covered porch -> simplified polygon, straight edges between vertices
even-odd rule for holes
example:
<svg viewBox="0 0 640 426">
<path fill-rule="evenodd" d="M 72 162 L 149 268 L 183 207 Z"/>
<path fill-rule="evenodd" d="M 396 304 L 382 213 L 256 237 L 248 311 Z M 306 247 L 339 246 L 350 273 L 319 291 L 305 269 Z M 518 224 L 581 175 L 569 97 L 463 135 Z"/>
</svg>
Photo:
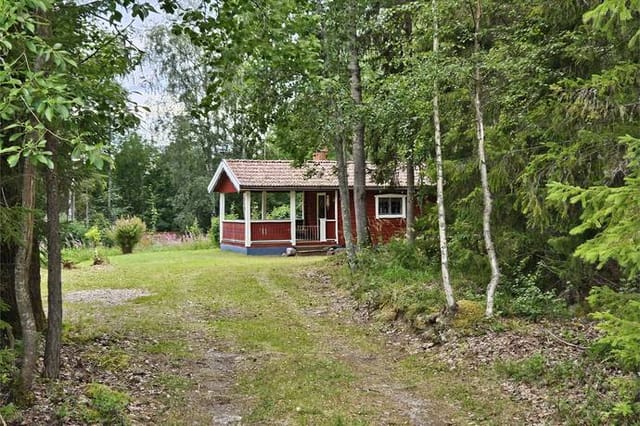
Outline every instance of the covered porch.
<svg viewBox="0 0 640 426">
<path fill-rule="evenodd" d="M 339 245 L 338 194 L 337 190 L 306 190 L 270 191 L 258 189 L 220 192 L 219 207 L 220 231 L 220 244 L 222 249 L 249 254 L 281 254 L 290 246 L 302 251 L 306 247 L 329 247 Z"/>
</svg>

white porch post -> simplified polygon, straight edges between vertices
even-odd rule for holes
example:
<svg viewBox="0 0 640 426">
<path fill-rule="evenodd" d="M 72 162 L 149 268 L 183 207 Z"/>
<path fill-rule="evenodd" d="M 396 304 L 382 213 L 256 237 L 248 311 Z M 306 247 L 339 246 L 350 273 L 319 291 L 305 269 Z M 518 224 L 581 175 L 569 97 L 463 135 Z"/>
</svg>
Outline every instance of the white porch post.
<svg viewBox="0 0 640 426">
<path fill-rule="evenodd" d="M 267 193 L 266 191 L 262 191 L 261 196 L 261 220 L 266 220 L 267 214 Z"/>
<path fill-rule="evenodd" d="M 291 244 L 295 246 L 296 244 L 296 191 L 290 191 L 290 215 L 291 237 Z"/>
<path fill-rule="evenodd" d="M 335 223 L 335 240 L 337 244 L 339 240 L 339 234 L 338 236 L 339 229 L 338 216 L 339 212 L 338 207 L 338 195 L 339 193 L 337 189 L 334 194 L 334 207 L 335 215 L 334 213 Z"/>
<path fill-rule="evenodd" d="M 225 216 L 225 193 L 220 192 L 219 197 L 219 235 L 220 243 L 222 243 L 223 237 L 223 224 Z"/>
<path fill-rule="evenodd" d="M 245 191 L 243 194 L 244 221 L 245 229 L 245 247 L 251 247 L 251 191 Z"/>
</svg>

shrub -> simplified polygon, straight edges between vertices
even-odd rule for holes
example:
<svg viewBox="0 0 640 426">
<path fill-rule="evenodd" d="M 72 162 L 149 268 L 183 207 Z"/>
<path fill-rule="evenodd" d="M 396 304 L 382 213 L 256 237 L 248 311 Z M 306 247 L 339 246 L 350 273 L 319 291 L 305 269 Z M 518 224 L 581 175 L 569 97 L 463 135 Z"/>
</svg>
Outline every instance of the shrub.
<svg viewBox="0 0 640 426">
<path fill-rule="evenodd" d="M 536 321 L 544 317 L 562 317 L 568 314 L 565 302 L 550 291 L 545 291 L 541 290 L 540 285 L 542 278 L 541 266 L 538 264 L 533 272 L 526 272 L 526 265 L 527 259 L 523 259 L 515 269 L 513 278 L 505 280 L 504 284 L 498 288 L 496 304 L 504 314 L 523 317 L 531 320 Z"/>
<path fill-rule="evenodd" d="M 84 241 L 84 237 L 88 230 L 84 224 L 80 222 L 68 222 L 64 223 L 61 223 L 60 226 L 61 237 L 64 242 L 64 246 L 68 248 L 77 248 L 83 245 Z"/>
<path fill-rule="evenodd" d="M 90 242 L 93 247 L 95 247 L 100 243 L 101 239 L 101 232 L 99 228 L 95 225 L 94 224 L 84 235 L 84 237 L 86 241 Z"/>
<path fill-rule="evenodd" d="M 124 255 L 132 252 L 134 247 L 142 238 L 146 230 L 145 223 L 138 217 L 134 216 L 129 218 L 121 218 L 117 220 L 114 226 L 114 238 L 117 244 L 121 249 Z"/>
<path fill-rule="evenodd" d="M 209 233 L 209 237 L 211 241 L 216 247 L 219 245 L 220 239 L 220 228 L 219 226 L 220 222 L 218 217 L 212 217 L 211 220 L 211 224 Z"/>
<path fill-rule="evenodd" d="M 594 287 L 587 299 L 592 308 L 598 310 L 591 316 L 599 321 L 597 328 L 604 332 L 604 335 L 595 342 L 594 349 L 601 354 L 605 354 L 615 360 L 620 366 L 629 371 L 640 371 L 640 295 L 617 293 L 607 287 Z"/>
<path fill-rule="evenodd" d="M 631 373 L 630 377 L 619 378 L 611 383 L 616 396 L 616 402 L 606 415 L 617 424 L 640 424 L 640 378 L 636 375 L 640 368 L 640 293 L 618 293 L 607 287 L 594 287 L 587 299 L 591 307 L 596 310 L 591 316 L 598 321 L 597 328 L 604 333 L 592 346 L 595 352 L 614 361 L 622 368 Z"/>
</svg>

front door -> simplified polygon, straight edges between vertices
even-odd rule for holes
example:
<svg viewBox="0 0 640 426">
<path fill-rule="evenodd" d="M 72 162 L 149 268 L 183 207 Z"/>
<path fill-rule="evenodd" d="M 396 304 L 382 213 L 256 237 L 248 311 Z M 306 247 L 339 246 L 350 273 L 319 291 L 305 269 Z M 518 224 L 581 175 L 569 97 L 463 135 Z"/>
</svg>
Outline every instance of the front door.
<svg viewBox="0 0 640 426">
<path fill-rule="evenodd" d="M 318 226 L 319 240 L 323 242 L 327 241 L 326 234 L 326 227 L 327 217 L 326 213 L 327 207 L 327 197 L 326 193 L 317 193 L 317 210 Z"/>
</svg>

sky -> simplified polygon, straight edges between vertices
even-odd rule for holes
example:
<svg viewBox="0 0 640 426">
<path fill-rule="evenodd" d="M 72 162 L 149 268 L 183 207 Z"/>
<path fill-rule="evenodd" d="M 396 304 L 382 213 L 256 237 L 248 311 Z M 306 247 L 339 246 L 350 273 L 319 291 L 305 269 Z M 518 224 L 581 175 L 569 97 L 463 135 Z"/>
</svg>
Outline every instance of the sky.
<svg viewBox="0 0 640 426">
<path fill-rule="evenodd" d="M 163 80 L 157 78 L 153 64 L 144 62 L 131 73 L 121 79 L 121 83 L 129 92 L 129 99 L 135 103 L 148 108 L 148 112 L 144 109 L 139 109 L 137 114 L 140 119 L 139 133 L 145 138 L 159 145 L 167 145 L 170 141 L 170 135 L 166 129 L 156 129 L 158 119 L 168 113 L 178 113 L 182 111 L 182 105 L 163 89 Z M 160 13 L 152 13 L 143 21 L 132 18 L 127 12 L 123 13 L 122 28 L 130 24 L 131 40 L 136 47 L 143 51 L 147 50 L 147 32 L 157 25 L 170 24 L 174 17 L 168 16 L 161 11 L 156 0 L 148 0 Z"/>
</svg>

